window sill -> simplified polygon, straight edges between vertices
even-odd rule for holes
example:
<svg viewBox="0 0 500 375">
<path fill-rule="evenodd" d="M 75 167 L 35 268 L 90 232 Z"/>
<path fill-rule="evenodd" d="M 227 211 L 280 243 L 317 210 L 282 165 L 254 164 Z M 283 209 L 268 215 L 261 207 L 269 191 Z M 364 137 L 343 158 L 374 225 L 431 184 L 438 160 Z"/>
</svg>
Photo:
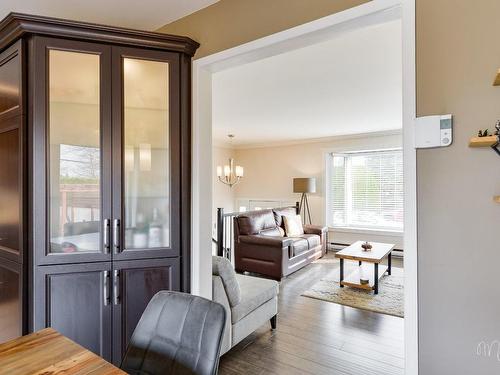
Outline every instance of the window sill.
<svg viewBox="0 0 500 375">
<path fill-rule="evenodd" d="M 404 233 L 403 231 L 374 229 L 366 228 L 339 227 L 335 227 L 329 226 L 328 228 L 330 232 L 351 233 L 357 233 L 361 234 L 363 233 L 367 233 L 375 235 L 388 236 L 399 237 L 403 237 Z"/>
</svg>

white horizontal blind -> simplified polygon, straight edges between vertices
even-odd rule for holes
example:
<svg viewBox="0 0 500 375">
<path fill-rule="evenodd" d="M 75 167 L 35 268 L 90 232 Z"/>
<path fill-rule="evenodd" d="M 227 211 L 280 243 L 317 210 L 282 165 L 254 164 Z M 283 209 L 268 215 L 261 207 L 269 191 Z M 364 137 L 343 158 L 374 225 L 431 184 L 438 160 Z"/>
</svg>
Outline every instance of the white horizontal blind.
<svg viewBox="0 0 500 375">
<path fill-rule="evenodd" d="M 403 158 L 401 150 L 390 150 L 386 151 L 361 152 L 345 154 L 332 154 L 330 190 L 330 211 L 329 215 L 332 227 L 364 228 L 368 229 L 401 231 L 403 227 Z"/>
</svg>

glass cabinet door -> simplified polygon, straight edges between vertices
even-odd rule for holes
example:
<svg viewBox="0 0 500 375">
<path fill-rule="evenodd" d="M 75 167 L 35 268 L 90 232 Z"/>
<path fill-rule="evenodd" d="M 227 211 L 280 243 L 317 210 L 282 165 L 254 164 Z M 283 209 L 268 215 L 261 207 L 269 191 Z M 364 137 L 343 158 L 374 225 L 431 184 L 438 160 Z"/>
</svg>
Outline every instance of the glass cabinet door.
<svg viewBox="0 0 500 375">
<path fill-rule="evenodd" d="M 123 58 L 123 83 L 124 117 L 123 121 L 124 159 L 123 177 L 124 189 L 124 208 L 125 248 L 130 249 L 160 248 L 169 246 L 170 219 L 169 198 L 169 107 L 168 95 L 169 75 L 169 62 L 152 61 L 130 58 Z"/>
<path fill-rule="evenodd" d="M 101 251 L 101 219 L 100 215 L 101 199 L 101 149 L 100 124 L 100 88 L 99 55 L 71 51 L 49 50 L 49 125 L 50 215 L 50 253 L 95 252 Z"/>
<path fill-rule="evenodd" d="M 23 147 L 26 137 L 23 122 L 23 114 L 25 110 L 23 106 L 23 80 L 21 76 L 23 69 L 22 44 L 18 42 L 0 53 L 0 189 L 0 258 L 8 259 L 19 263 L 23 263 L 23 251 L 25 247 L 25 237 L 23 207 L 23 192 L 25 188 L 25 181 L 22 173 L 25 163 L 25 157 L 23 151 Z"/>
<path fill-rule="evenodd" d="M 109 259 L 109 224 L 111 207 L 110 158 L 111 153 L 110 128 L 110 93 L 105 83 L 110 80 L 110 47 L 84 43 L 71 42 L 71 49 L 66 48 L 66 40 L 53 40 L 46 38 L 40 44 L 46 66 L 46 116 L 45 128 L 46 148 L 47 210 L 48 216 L 47 229 L 46 262 L 50 263 L 63 258 L 68 262 L 99 260 Z"/>
<path fill-rule="evenodd" d="M 178 180 L 177 171 L 171 168 L 176 157 L 177 145 L 173 150 L 172 145 L 178 144 L 176 127 L 179 125 L 175 113 L 179 110 L 173 106 L 176 101 L 177 80 L 172 79 L 172 72 L 177 72 L 177 56 L 168 53 L 119 48 L 114 54 L 113 67 L 121 66 L 121 79 L 117 84 L 121 86 L 121 111 L 114 110 L 114 114 L 121 112 L 122 119 L 114 119 L 118 124 L 114 129 L 113 138 L 121 143 L 115 147 L 121 149 L 118 159 L 121 165 L 114 168 L 114 172 L 121 171 L 121 187 L 114 189 L 115 197 L 118 190 L 122 196 L 121 201 L 115 204 L 120 206 L 115 217 L 121 217 L 120 222 L 114 222 L 121 227 L 116 229 L 116 243 L 115 252 L 118 256 L 142 258 L 152 256 L 175 255 L 175 239 L 178 226 L 174 221 L 180 218 L 173 216 L 178 208 Z M 123 136 L 117 137 L 119 131 Z"/>
</svg>

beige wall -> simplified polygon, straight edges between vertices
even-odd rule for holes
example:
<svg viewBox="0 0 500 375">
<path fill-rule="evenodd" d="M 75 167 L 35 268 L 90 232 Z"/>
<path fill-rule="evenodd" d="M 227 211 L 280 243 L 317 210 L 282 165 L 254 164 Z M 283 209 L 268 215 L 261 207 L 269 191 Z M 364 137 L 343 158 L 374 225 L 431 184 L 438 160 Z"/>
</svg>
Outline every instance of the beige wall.
<svg viewBox="0 0 500 375">
<path fill-rule="evenodd" d="M 317 193 L 308 195 L 313 223 L 325 225 L 325 184 L 324 177 L 326 152 L 334 152 L 368 150 L 399 147 L 403 146 L 401 134 L 395 135 L 373 135 L 366 137 L 341 137 L 320 142 L 305 143 L 293 145 L 264 147 L 243 149 L 236 149 L 234 153 L 236 161 L 245 168 L 245 179 L 234 189 L 235 199 L 263 199 L 287 201 L 293 202 L 300 200 L 300 194 L 293 194 L 292 181 L 293 177 L 315 177 L 317 181 Z M 353 233 L 332 231 L 330 240 L 337 243 L 348 244 L 360 239 L 360 237 L 369 241 L 375 241 L 395 243 L 399 249 L 403 249 L 402 236 L 383 236 L 372 233 Z"/>
<path fill-rule="evenodd" d="M 225 212 L 230 212 L 234 211 L 235 193 L 234 187 L 232 188 L 218 181 L 216 174 L 216 168 L 219 164 L 220 166 L 228 164 L 228 159 L 234 156 L 234 152 L 231 148 L 217 147 L 213 147 L 213 153 L 212 157 L 213 167 L 213 183 L 212 214 L 213 218 L 212 223 L 212 234 L 213 238 L 216 238 L 216 230 L 215 226 L 217 215 L 217 208 L 224 208 Z"/>
<path fill-rule="evenodd" d="M 493 87 L 492 83 L 496 70 L 500 67 L 499 28 L 500 0 L 417 0 L 417 112 L 419 116 L 440 113 L 452 113 L 454 117 L 454 142 L 450 148 L 418 151 L 418 236 L 420 327 L 420 362 L 421 374 L 500 374 L 500 366 L 495 353 L 489 358 L 478 357 L 475 350 L 480 341 L 490 342 L 500 339 L 500 296 L 498 279 L 500 259 L 500 205 L 492 202 L 493 195 L 500 194 L 500 159 L 491 149 L 470 149 L 467 140 L 481 128 L 493 128 L 495 121 L 500 118 L 500 87 Z"/>
<path fill-rule="evenodd" d="M 498 267 L 500 256 L 498 237 L 500 218 L 500 205 L 492 203 L 492 196 L 500 193 L 499 157 L 490 149 L 468 149 L 466 140 L 480 128 L 491 127 L 500 114 L 500 88 L 490 86 L 495 72 L 500 66 L 499 29 L 500 0 L 416 0 L 417 17 L 417 110 L 419 115 L 438 113 L 454 113 L 455 140 L 452 146 L 444 149 L 418 151 L 418 222 L 420 375 L 473 374 L 494 374 L 499 372 L 499 364 L 494 353 L 491 358 L 477 357 L 476 350 L 478 342 L 500 339 L 500 300 L 498 290 Z M 204 44 L 196 57 L 216 52 L 361 3 L 361 1 L 241 0 L 222 0 L 218 4 L 198 12 L 162 29 L 167 32 L 181 33 L 192 37 Z"/>
<path fill-rule="evenodd" d="M 366 2 L 366 0 L 220 0 L 220 1 L 191 15 L 160 28 L 160 32 L 189 36 L 201 44 L 196 54 L 195 59 L 236 46 L 246 42 L 284 30 Z"/>
</svg>

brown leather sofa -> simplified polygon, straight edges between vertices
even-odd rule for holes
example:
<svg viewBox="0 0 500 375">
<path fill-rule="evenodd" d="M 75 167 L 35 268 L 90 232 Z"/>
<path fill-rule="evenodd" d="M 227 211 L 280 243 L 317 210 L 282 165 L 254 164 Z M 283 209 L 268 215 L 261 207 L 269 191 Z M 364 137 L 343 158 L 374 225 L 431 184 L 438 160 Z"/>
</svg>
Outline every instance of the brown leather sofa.
<svg viewBox="0 0 500 375">
<path fill-rule="evenodd" d="M 327 228 L 313 225 L 304 225 L 304 234 L 298 237 L 289 237 L 283 236 L 284 230 L 283 216 L 296 215 L 296 208 L 290 207 L 288 208 L 262 210 L 243 213 L 234 217 L 234 232 L 235 244 L 234 251 L 236 271 L 240 273 L 245 271 L 263 274 L 277 280 L 294 272 L 309 264 L 313 261 L 321 257 L 326 253 L 327 239 Z"/>
</svg>

